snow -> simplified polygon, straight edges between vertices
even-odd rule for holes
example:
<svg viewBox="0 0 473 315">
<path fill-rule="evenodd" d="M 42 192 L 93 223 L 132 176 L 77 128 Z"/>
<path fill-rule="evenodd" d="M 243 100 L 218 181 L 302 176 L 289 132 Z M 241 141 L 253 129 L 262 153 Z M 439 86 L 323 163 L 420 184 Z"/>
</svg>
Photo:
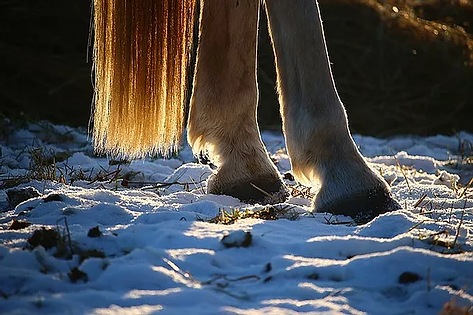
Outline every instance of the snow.
<svg viewBox="0 0 473 315">
<path fill-rule="evenodd" d="M 374 138 L 355 135 L 355 140 L 372 168 L 381 173 L 392 186 L 392 193 L 404 209 L 384 214 L 363 226 L 354 225 L 348 217 L 311 212 L 310 199 L 317 191 L 298 186 L 303 193 L 273 208 L 282 210 L 278 221 L 253 218 L 240 219 L 229 225 L 212 223 L 211 219 L 223 214 L 248 213 L 268 208 L 263 205 L 249 205 L 229 196 L 207 195 L 205 182 L 212 171 L 210 167 L 196 162 L 188 145 L 171 159 L 151 158 L 139 161 L 114 163 L 106 157 L 95 157 L 84 130 L 38 122 L 23 128 L 10 128 L 7 138 L 0 142 L 1 155 L 0 228 L 0 314 L 358 314 L 438 314 L 447 302 L 453 301 L 458 307 L 473 307 L 473 191 L 464 189 L 470 178 L 473 135 L 463 132 L 454 136 Z M 263 131 L 262 137 L 282 174 L 291 170 L 282 135 Z M 63 244 L 47 248 L 29 245 L 28 239 L 42 227 L 58 231 Z M 12 207 L 6 193 L 10 186 L 33 187 L 41 194 Z M 58 158 L 48 180 L 38 178 L 31 170 L 41 168 L 35 164 L 35 154 L 45 158 Z M 14 219 L 30 222 L 29 226 L 17 230 L 9 229 Z M 101 233 L 88 236 L 96 226 Z"/>
</svg>

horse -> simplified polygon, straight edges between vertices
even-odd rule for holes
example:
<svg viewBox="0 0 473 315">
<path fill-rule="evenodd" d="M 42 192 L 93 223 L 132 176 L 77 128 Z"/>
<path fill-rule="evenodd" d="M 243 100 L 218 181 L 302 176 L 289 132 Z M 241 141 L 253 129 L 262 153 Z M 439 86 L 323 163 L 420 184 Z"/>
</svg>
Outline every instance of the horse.
<svg viewBox="0 0 473 315">
<path fill-rule="evenodd" d="M 284 201 L 288 196 L 288 190 L 262 142 L 257 121 L 257 109 L 258 89 L 256 77 L 257 36 L 260 8 L 264 4 L 275 61 L 282 127 L 293 175 L 301 184 L 321 186 L 313 201 L 313 211 L 348 215 L 358 223 L 366 223 L 380 214 L 401 208 L 392 197 L 389 186 L 380 175 L 370 169 L 354 142 L 349 130 L 347 116 L 333 79 L 325 41 L 319 7 L 316 0 L 263 0 L 200 0 L 94 0 L 93 7 L 94 102 L 92 114 L 93 128 L 93 142 L 97 152 L 140 158 L 149 154 L 168 154 L 178 148 L 184 130 L 188 84 L 193 83 L 187 119 L 187 139 L 195 155 L 206 151 L 217 168 L 207 181 L 207 193 L 233 196 L 245 202 L 272 203 Z M 194 36 L 198 36 L 195 63 L 191 58 Z M 193 81 L 188 83 L 189 69 L 194 70 Z"/>
</svg>

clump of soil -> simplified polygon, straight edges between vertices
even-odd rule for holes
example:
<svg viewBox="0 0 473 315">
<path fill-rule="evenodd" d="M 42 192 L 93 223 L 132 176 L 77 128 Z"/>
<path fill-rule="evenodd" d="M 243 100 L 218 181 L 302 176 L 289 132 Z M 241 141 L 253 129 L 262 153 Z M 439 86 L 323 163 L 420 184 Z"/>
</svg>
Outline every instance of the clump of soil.
<svg viewBox="0 0 473 315">
<path fill-rule="evenodd" d="M 29 199 L 33 198 L 38 197 L 41 195 L 38 190 L 33 187 L 26 187 L 22 188 L 12 188 L 6 191 L 7 196 L 9 204 L 14 208 L 15 207 L 19 204 Z"/>
<path fill-rule="evenodd" d="M 101 236 L 102 234 L 102 233 L 97 225 L 96 227 L 94 227 L 90 229 L 89 230 L 87 236 L 92 238 L 96 238 Z"/>
<path fill-rule="evenodd" d="M 42 199 L 45 203 L 49 202 L 58 201 L 63 201 L 64 197 L 62 195 L 58 194 L 51 194 Z"/>
<path fill-rule="evenodd" d="M 422 278 L 422 277 L 416 273 L 405 271 L 407 272 L 404 272 L 399 276 L 398 281 L 401 284 L 408 284 L 416 282 L 423 279 Z"/>
<path fill-rule="evenodd" d="M 42 228 L 34 231 L 31 237 L 28 238 L 27 242 L 34 248 L 38 246 L 41 246 L 47 249 L 58 246 L 61 239 L 61 237 L 57 230 L 42 227 Z"/>
<path fill-rule="evenodd" d="M 238 231 L 234 231 L 229 234 L 224 236 L 221 240 L 220 242 L 227 248 L 238 247 L 249 247 L 252 243 L 252 236 L 251 232 Z"/>
<path fill-rule="evenodd" d="M 88 282 L 88 275 L 76 267 L 73 267 L 68 274 L 68 276 L 71 282 L 74 283 L 79 282 L 77 281 Z"/>
<path fill-rule="evenodd" d="M 8 230 L 20 230 L 30 226 L 31 224 L 31 223 L 25 220 L 18 220 L 14 219 L 11 224 Z"/>
</svg>

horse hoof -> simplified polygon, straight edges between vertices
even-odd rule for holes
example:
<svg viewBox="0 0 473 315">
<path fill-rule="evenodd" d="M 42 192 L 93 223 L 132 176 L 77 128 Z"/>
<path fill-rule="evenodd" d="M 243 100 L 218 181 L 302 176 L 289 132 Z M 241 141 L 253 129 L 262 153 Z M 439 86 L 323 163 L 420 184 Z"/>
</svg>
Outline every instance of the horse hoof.
<svg viewBox="0 0 473 315">
<path fill-rule="evenodd" d="M 207 187 L 208 193 L 212 194 L 233 196 L 246 203 L 273 204 L 283 202 L 288 198 L 289 194 L 286 187 L 280 178 L 268 177 L 270 178 L 248 179 L 250 180 L 235 183 L 227 184 L 226 185 L 219 183 L 218 175 L 213 175 L 209 180 Z"/>
<path fill-rule="evenodd" d="M 388 212 L 401 209 L 401 207 L 392 197 L 388 190 L 381 188 L 380 188 L 350 196 L 341 200 L 336 201 L 329 205 L 317 210 L 317 212 L 326 212 L 338 215 L 344 215 L 352 217 L 357 224 L 364 224 L 370 221 L 379 215 Z"/>
</svg>

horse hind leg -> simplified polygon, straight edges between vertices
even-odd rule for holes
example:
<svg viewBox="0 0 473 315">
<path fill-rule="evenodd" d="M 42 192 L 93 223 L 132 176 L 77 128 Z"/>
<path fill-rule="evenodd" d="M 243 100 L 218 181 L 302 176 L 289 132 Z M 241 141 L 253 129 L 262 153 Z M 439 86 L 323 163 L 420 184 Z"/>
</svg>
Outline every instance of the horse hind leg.
<svg viewBox="0 0 473 315">
<path fill-rule="evenodd" d="M 200 34 L 193 88 L 188 124 L 188 140 L 196 154 L 202 151 L 208 151 L 213 163 L 218 165 L 217 172 L 210 177 L 207 187 L 209 193 L 230 195 L 248 202 L 272 202 L 284 200 L 287 195 L 285 187 L 261 140 L 256 118 L 257 95 L 256 70 L 256 54 L 257 28 L 259 13 L 259 0 L 238 1 L 202 0 L 201 9 Z"/>
<path fill-rule="evenodd" d="M 294 174 L 299 180 L 310 184 L 317 183 L 322 186 L 314 201 L 314 210 L 321 212 L 349 215 L 359 223 L 367 222 L 380 213 L 400 208 L 398 204 L 391 198 L 389 188 L 383 179 L 370 169 L 359 152 L 351 137 L 344 108 L 337 93 L 332 76 L 317 2 L 313 0 L 299 0 L 296 5 L 289 1 L 277 0 L 265 0 L 265 4 L 276 62 L 279 96 L 287 147 Z"/>
</svg>

